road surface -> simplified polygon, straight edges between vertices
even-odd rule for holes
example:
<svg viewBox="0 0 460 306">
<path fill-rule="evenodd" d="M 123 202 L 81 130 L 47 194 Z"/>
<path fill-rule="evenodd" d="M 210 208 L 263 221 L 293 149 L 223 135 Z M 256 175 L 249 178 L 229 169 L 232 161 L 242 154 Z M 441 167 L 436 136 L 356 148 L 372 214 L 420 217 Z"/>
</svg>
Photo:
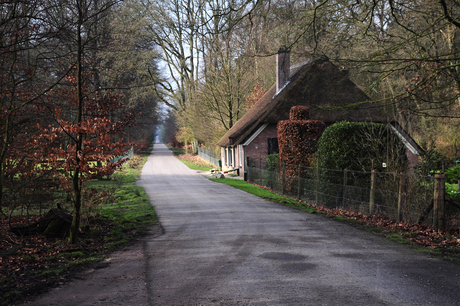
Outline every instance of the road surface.
<svg viewBox="0 0 460 306">
<path fill-rule="evenodd" d="M 300 212 L 269 202 L 222 184 L 213 182 L 187 167 L 177 160 L 165 146 L 157 143 L 143 170 L 139 184 L 145 188 L 160 218 L 164 234 L 150 236 L 127 250 L 116 254 L 109 262 L 108 267 L 88 272 L 79 280 L 70 283 L 31 303 L 35 305 L 412 305 L 460 305 L 460 265 L 418 254 L 410 248 L 317 215 Z"/>
</svg>

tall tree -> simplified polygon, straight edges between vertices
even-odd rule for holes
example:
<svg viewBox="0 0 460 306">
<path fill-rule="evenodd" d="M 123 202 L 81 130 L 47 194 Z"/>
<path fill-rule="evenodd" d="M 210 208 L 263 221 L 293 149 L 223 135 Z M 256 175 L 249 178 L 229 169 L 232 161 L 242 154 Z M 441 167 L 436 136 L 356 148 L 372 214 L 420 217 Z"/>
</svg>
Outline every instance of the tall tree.
<svg viewBox="0 0 460 306">
<path fill-rule="evenodd" d="M 176 111 L 183 135 L 189 135 L 187 140 L 196 141 L 199 135 L 194 135 L 193 122 L 200 121 L 205 124 L 204 120 L 217 119 L 226 129 L 234 123 L 241 116 L 244 103 L 243 95 L 245 83 L 249 78 L 243 79 L 243 74 L 249 69 L 243 58 L 244 52 L 241 48 L 238 36 L 243 33 L 235 31 L 235 25 L 254 10 L 259 1 L 232 1 L 182 0 L 173 1 L 149 1 L 143 8 L 150 25 L 151 42 L 159 47 L 160 65 L 166 68 L 163 76 L 152 78 L 160 89 L 158 93 L 164 103 Z M 220 101 L 222 97 L 226 101 Z"/>
<path fill-rule="evenodd" d="M 60 105 L 55 105 L 60 100 L 52 101 L 51 106 L 54 110 L 58 106 L 60 111 L 55 119 L 59 129 L 68 135 L 70 142 L 62 145 L 75 146 L 70 152 L 74 153 L 73 161 L 70 165 L 72 178 L 73 204 L 74 209 L 70 235 L 70 241 L 73 243 L 77 242 L 80 223 L 83 181 L 86 169 L 89 161 L 85 155 L 85 144 L 87 132 L 84 124 L 90 119 L 85 104 L 88 95 L 84 92 L 101 91 L 99 75 L 95 69 L 100 61 L 98 57 L 99 45 L 103 35 L 108 34 L 102 31 L 98 31 L 98 26 L 102 27 L 107 24 L 106 20 L 109 16 L 111 10 L 117 2 L 110 0 L 69 0 L 59 6 L 55 6 L 53 10 L 48 10 L 48 15 L 52 29 L 60 29 L 60 34 L 54 38 L 60 42 L 60 48 L 55 52 L 62 58 L 64 65 L 68 66 L 73 73 L 67 83 L 62 85 L 74 87 L 74 98 L 61 98 Z M 93 107 L 101 109 L 105 108 L 104 100 L 99 100 Z M 92 76 L 93 84 L 87 82 L 88 76 Z M 72 122 L 70 126 L 64 122 Z M 93 75 L 88 73 L 93 70 Z"/>
<path fill-rule="evenodd" d="M 136 110 L 139 114 L 136 126 L 127 131 L 130 140 L 138 140 L 147 137 L 158 123 L 159 98 L 156 93 L 154 84 L 151 77 L 158 78 L 159 72 L 157 63 L 158 54 L 156 46 L 151 43 L 149 34 L 147 30 L 148 24 L 144 15 L 138 13 L 138 2 L 134 1 L 126 1 L 115 7 L 109 24 L 110 32 L 105 35 L 106 46 L 99 54 L 100 59 L 102 88 L 116 88 L 124 94 L 127 106 Z"/>
<path fill-rule="evenodd" d="M 38 120 L 37 114 L 32 114 L 31 110 L 34 110 L 34 104 L 57 84 L 61 78 L 57 76 L 50 80 L 46 80 L 52 56 L 50 50 L 57 46 L 48 42 L 55 33 L 50 33 L 48 25 L 45 18 L 47 10 L 53 8 L 53 3 L 39 0 L 23 0 L 21 1 L 1 1 L 0 6 L 0 104 L 1 108 L 0 123 L 0 211 L 2 211 L 5 188 L 4 184 L 6 176 L 11 176 L 27 162 L 25 158 L 27 154 L 25 141 L 30 137 L 26 134 L 33 132 L 32 124 Z M 45 44 L 49 48 L 42 48 Z"/>
</svg>

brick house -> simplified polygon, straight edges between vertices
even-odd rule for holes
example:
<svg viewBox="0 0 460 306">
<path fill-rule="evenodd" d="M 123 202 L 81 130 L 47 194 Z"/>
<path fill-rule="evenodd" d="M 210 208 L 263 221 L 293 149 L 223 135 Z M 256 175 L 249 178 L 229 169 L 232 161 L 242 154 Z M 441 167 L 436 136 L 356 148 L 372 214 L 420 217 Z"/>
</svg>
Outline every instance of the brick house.
<svg viewBox="0 0 460 306">
<path fill-rule="evenodd" d="M 337 121 L 390 123 L 392 128 L 405 145 L 410 169 L 417 164 L 418 157 L 423 151 L 397 122 L 390 120 L 390 116 L 386 115 L 385 110 L 370 103 L 367 95 L 354 83 L 348 77 L 347 72 L 339 69 L 325 58 L 318 58 L 290 67 L 290 53 L 282 46 L 276 56 L 276 83 L 248 111 L 217 143 L 221 148 L 222 171 L 237 171 L 241 177 L 245 171 L 247 158 L 265 160 L 269 154 L 278 153 L 277 128 L 278 121 L 289 119 L 289 113 L 292 106 L 303 105 L 310 107 L 310 118 L 324 121 L 328 127 Z"/>
</svg>

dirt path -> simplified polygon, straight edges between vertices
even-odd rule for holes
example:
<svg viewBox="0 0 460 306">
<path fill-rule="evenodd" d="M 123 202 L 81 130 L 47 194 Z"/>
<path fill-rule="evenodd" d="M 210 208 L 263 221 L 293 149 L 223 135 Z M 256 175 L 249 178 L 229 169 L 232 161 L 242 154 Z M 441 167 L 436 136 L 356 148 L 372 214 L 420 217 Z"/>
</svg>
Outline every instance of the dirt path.
<svg viewBox="0 0 460 306">
<path fill-rule="evenodd" d="M 264 200 L 224 185 L 212 182 L 183 165 L 161 144 L 157 144 L 145 166 L 139 184 L 145 188 L 158 214 L 165 233 L 159 236 L 158 231 L 129 249 L 114 255 L 106 267 L 85 273 L 82 279 L 69 283 L 30 303 L 34 305 L 450 305 L 456 305 L 460 299 L 460 266 L 416 253 L 409 248 L 320 216 L 299 212 Z"/>
</svg>

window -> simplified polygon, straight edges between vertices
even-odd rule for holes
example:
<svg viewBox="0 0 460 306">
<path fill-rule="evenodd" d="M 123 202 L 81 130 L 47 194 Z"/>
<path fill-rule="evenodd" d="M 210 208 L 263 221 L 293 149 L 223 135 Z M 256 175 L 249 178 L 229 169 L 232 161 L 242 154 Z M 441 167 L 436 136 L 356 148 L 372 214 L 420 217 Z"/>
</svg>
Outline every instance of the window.
<svg viewBox="0 0 460 306">
<path fill-rule="evenodd" d="M 268 138 L 268 155 L 274 154 L 278 154 L 279 153 L 278 140 L 277 138 Z"/>
<path fill-rule="evenodd" d="M 233 148 L 229 147 L 228 148 L 228 166 L 233 166 L 233 153 L 232 155 L 233 151 L 232 153 Z"/>
</svg>

